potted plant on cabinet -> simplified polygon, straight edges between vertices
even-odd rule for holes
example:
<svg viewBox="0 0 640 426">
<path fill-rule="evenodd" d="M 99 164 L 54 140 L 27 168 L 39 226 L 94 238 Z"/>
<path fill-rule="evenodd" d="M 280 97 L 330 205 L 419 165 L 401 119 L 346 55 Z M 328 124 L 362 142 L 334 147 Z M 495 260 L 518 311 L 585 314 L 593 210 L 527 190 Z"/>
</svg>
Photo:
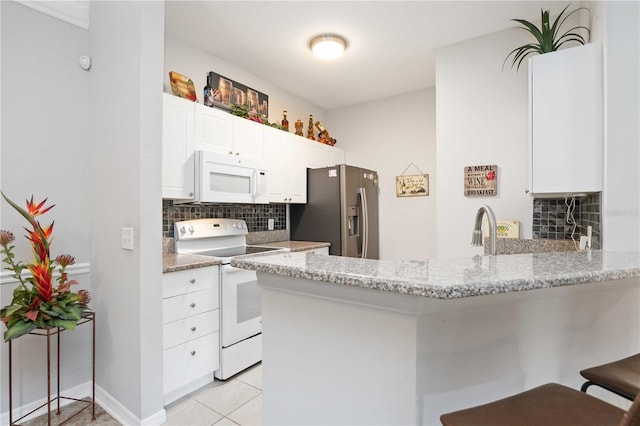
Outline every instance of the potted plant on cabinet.
<svg viewBox="0 0 640 426">
<path fill-rule="evenodd" d="M 512 57 L 512 67 L 517 65 L 517 70 L 519 70 L 520 65 L 527 56 L 534 53 L 542 54 L 558 50 L 562 46 L 567 43 L 573 42 L 583 45 L 589 41 L 590 35 L 590 28 L 580 25 L 573 27 L 561 34 L 560 29 L 567 19 L 580 10 L 589 10 L 584 7 L 580 7 L 574 10 L 562 18 L 570 5 L 569 3 L 560 13 L 550 26 L 550 10 L 541 10 L 541 27 L 539 28 L 532 23 L 523 19 L 513 19 L 513 21 L 520 23 L 522 27 L 517 27 L 528 32 L 535 38 L 535 42 L 529 43 L 521 46 L 514 49 L 508 54 L 503 63 L 503 69 L 507 61 Z M 580 34 L 581 30 L 586 32 L 586 38 Z"/>
</svg>

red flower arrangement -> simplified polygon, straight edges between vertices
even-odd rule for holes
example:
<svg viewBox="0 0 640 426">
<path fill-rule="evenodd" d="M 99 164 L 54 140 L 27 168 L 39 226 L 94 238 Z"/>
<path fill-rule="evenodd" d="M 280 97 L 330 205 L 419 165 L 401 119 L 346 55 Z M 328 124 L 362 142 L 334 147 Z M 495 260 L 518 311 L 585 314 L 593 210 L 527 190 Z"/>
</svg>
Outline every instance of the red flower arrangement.
<svg viewBox="0 0 640 426">
<path fill-rule="evenodd" d="M 67 254 L 59 255 L 52 261 L 50 257 L 50 247 L 52 238 L 53 222 L 48 227 L 43 227 L 36 218 L 48 212 L 54 205 L 45 207 L 46 199 L 39 203 L 34 202 L 33 197 L 26 201 L 26 210 L 17 205 L 2 192 L 2 197 L 30 223 L 31 229 L 24 227 L 27 232 L 26 238 L 30 241 L 34 256 L 32 263 L 26 264 L 16 260 L 13 251 L 15 238 L 12 232 L 0 229 L 0 241 L 2 260 L 13 273 L 13 277 L 18 280 L 19 284 L 14 291 L 11 304 L 0 310 L 0 318 L 7 328 L 4 334 L 4 340 L 8 341 L 28 333 L 37 328 L 59 327 L 65 329 L 74 329 L 91 299 L 89 292 L 81 289 L 76 293 L 70 291 L 71 286 L 78 283 L 74 280 L 69 280 L 66 267 L 75 263 L 74 257 Z M 24 275 L 25 269 L 30 273 Z M 54 286 L 56 280 L 58 285 Z"/>
</svg>

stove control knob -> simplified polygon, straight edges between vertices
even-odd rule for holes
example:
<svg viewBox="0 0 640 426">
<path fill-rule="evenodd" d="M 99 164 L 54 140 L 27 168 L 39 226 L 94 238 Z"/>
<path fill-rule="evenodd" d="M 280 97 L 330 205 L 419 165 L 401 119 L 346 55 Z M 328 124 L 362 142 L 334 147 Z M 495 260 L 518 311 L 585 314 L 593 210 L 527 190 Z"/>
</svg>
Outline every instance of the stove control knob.
<svg viewBox="0 0 640 426">
<path fill-rule="evenodd" d="M 194 231 L 194 227 L 191 225 L 189 228 L 190 235 L 191 234 L 193 234 L 195 230 Z"/>
<path fill-rule="evenodd" d="M 185 234 L 186 230 L 185 232 L 185 227 L 183 226 L 179 228 L 179 231 L 181 236 Z"/>
<path fill-rule="evenodd" d="M 235 228 L 233 229 L 237 228 L 237 224 L 235 223 L 233 223 L 232 228 Z"/>
</svg>

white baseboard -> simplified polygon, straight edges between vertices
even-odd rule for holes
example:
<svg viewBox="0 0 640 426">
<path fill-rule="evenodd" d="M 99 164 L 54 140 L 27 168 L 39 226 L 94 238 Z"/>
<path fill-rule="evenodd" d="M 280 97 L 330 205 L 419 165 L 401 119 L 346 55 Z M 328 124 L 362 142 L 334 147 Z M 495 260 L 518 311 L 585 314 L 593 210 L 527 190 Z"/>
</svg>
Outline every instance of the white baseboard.
<svg viewBox="0 0 640 426">
<path fill-rule="evenodd" d="M 144 419 L 140 419 L 131 412 L 102 388 L 96 384 L 96 403 L 100 405 L 103 409 L 119 422 L 124 425 L 139 425 L 143 426 L 162 425 L 166 420 L 166 411 L 162 409 Z M 87 382 L 71 388 L 60 391 L 62 396 L 79 399 L 90 397 L 91 393 L 91 382 Z M 46 403 L 46 398 L 41 399 L 21 406 L 13 408 L 13 418 L 14 422 L 23 415 Z M 45 406 L 21 420 L 21 423 L 32 419 L 47 413 L 47 407 Z M 0 414 L 0 425 L 9 425 L 9 410 Z M 60 402 L 61 408 L 75 401 L 62 398 Z M 57 404 L 52 404 L 52 410 L 54 405 L 57 407 Z M 52 394 L 52 399 L 56 396 Z"/>
<path fill-rule="evenodd" d="M 91 382 L 87 382 L 68 389 L 61 391 L 61 396 L 79 399 L 91 396 Z M 41 399 L 22 406 L 13 408 L 13 418 L 14 422 L 23 415 L 33 410 L 39 406 L 47 402 L 46 398 Z M 26 421 L 47 413 L 47 407 L 45 406 L 21 420 L 21 422 Z M 9 414 L 8 410 L 0 415 L 0 425 L 9 425 Z M 65 406 L 75 401 L 62 398 L 60 401 L 60 407 Z M 58 395 L 52 394 L 52 398 L 54 398 Z M 57 408 L 57 403 L 52 404 L 52 410 L 54 404 Z"/>
<path fill-rule="evenodd" d="M 144 419 L 140 419 L 132 413 L 123 405 L 102 388 L 96 384 L 96 402 L 108 413 L 116 420 L 123 425 L 162 425 L 166 420 L 166 413 L 164 409 L 162 409 Z"/>
</svg>

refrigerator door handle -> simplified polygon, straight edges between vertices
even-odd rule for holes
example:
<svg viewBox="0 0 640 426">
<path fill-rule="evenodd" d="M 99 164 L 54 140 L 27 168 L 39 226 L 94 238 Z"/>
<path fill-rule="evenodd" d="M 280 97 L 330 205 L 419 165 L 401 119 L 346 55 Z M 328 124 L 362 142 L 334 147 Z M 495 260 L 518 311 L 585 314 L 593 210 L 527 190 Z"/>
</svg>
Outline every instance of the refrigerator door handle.
<svg viewBox="0 0 640 426">
<path fill-rule="evenodd" d="M 363 227 L 362 250 L 362 258 L 367 258 L 368 237 L 369 225 L 368 210 L 366 190 L 363 186 L 358 189 L 358 194 L 360 194 L 362 202 L 362 211 Z"/>
</svg>

